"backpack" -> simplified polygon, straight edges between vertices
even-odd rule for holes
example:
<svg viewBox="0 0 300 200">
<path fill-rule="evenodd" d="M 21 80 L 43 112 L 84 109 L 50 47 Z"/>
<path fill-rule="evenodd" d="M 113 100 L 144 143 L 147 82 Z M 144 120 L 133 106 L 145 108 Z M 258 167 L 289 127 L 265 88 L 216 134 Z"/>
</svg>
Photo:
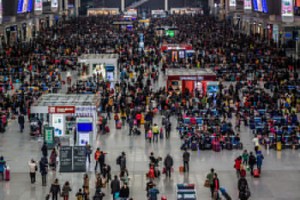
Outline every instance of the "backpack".
<svg viewBox="0 0 300 200">
<path fill-rule="evenodd" d="M 239 191 L 241 192 L 245 192 L 248 188 L 246 179 L 242 178 L 239 180 Z"/>
<path fill-rule="evenodd" d="M 116 161 L 116 164 L 119 165 L 121 164 L 121 156 L 119 156 Z"/>
</svg>

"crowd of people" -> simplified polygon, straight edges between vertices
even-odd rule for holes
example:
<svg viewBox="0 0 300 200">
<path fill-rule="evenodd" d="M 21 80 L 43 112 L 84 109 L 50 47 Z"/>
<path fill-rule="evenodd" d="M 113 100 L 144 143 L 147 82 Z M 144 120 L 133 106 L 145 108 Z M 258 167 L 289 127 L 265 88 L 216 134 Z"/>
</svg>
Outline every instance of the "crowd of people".
<svg viewBox="0 0 300 200">
<path fill-rule="evenodd" d="M 255 152 L 245 150 L 235 161 L 234 167 L 238 177 L 239 199 L 246 200 L 251 196 L 246 176 L 248 170 L 252 176 L 260 175 L 264 158 L 261 149 L 261 144 L 289 144 L 299 147 L 299 122 L 296 114 L 300 109 L 300 101 L 298 91 L 298 74 L 290 58 L 285 55 L 284 49 L 276 47 L 274 42 L 267 43 L 255 36 L 248 36 L 236 33 L 231 26 L 225 26 L 211 17 L 203 16 L 174 15 L 163 19 L 153 19 L 147 28 L 140 26 L 137 22 L 133 23 L 135 27 L 133 31 L 120 28 L 112 24 L 119 16 L 83 17 L 61 22 L 39 33 L 39 36 L 26 45 L 5 46 L 0 56 L 2 60 L 1 65 L 7 78 L 1 92 L 1 109 L 0 132 L 4 132 L 8 117 L 12 119 L 17 115 L 21 133 L 24 128 L 24 115 L 31 119 L 30 106 L 43 94 L 48 92 L 55 93 L 66 83 L 62 75 L 65 71 L 77 71 L 79 78 L 87 72 L 88 66 L 77 64 L 77 57 L 85 53 L 105 53 L 111 49 L 120 55 L 118 69 L 119 81 L 113 84 L 104 79 L 102 74 L 96 74 L 86 80 L 67 81 L 68 87 L 67 93 L 84 94 L 96 94 L 100 98 L 98 128 L 98 134 L 106 134 L 110 133 L 109 120 L 114 120 L 116 128 L 120 129 L 128 125 L 129 135 L 141 135 L 143 130 L 145 139 L 154 143 L 168 138 L 177 131 L 172 131 L 172 117 L 177 118 L 177 129 L 183 142 L 180 148 L 184 151 L 182 157 L 182 172 L 189 173 L 190 157 L 189 149 L 198 150 L 212 149 L 219 151 L 224 148 L 231 150 L 233 145 L 243 150 L 241 126 L 249 127 L 260 139 L 255 140 Z M 120 174 L 112 176 L 110 164 L 105 161 L 106 153 L 98 147 L 94 153 L 88 143 L 86 149 L 87 161 L 91 162 L 90 156 L 94 154 L 96 178 L 94 195 L 90 194 L 90 178 L 88 174 L 83 175 L 83 188 L 76 188 L 76 196 L 77 200 L 88 199 L 101 200 L 105 195 L 101 188 L 110 187 L 113 199 L 129 199 L 131 195 L 129 185 L 130 179 L 127 167 L 125 150 L 116 160 L 116 164 L 120 166 Z M 174 92 L 172 88 L 160 87 L 158 82 L 162 72 L 170 68 L 209 68 L 216 72 L 219 81 L 218 92 L 210 96 L 200 91 L 187 91 Z M 146 174 L 149 180 L 146 186 L 148 200 L 157 200 L 160 192 L 154 181 L 161 173 L 170 179 L 172 174 L 174 163 L 173 157 L 169 154 L 163 159 L 151 152 L 149 170 Z M 42 157 L 39 162 L 32 160 L 28 162 L 31 184 L 36 182 L 36 171 L 40 172 L 43 186 L 47 186 L 47 176 L 49 167 L 55 171 L 57 167 L 58 153 L 54 147 L 48 157 L 48 148 L 45 143 L 42 148 Z M 192 45 L 195 52 L 189 59 L 181 58 L 171 62 L 168 53 L 160 51 L 160 44 L 168 43 L 187 43 Z M 207 177 L 207 185 L 211 191 L 211 197 L 215 200 L 220 199 L 219 190 L 227 200 L 231 199 L 225 188 L 221 187 L 218 175 L 212 168 Z M 69 195 L 73 188 L 71 183 L 66 181 L 61 189 L 59 180 L 55 179 L 50 188 L 48 198 L 57 199 L 61 194 L 66 200 L 74 198 Z M 155 29 L 162 25 L 176 26 L 178 30 L 174 38 L 155 36 Z M 138 45 L 140 31 L 144 34 L 145 49 L 141 50 Z M 13 82 L 20 82 L 21 86 L 11 94 L 7 91 L 13 90 Z M 161 125 L 152 121 L 158 115 L 164 116 Z M 0 173 L 3 175 L 4 161 L 0 158 Z M 162 170 L 158 165 L 163 160 Z"/>
</svg>

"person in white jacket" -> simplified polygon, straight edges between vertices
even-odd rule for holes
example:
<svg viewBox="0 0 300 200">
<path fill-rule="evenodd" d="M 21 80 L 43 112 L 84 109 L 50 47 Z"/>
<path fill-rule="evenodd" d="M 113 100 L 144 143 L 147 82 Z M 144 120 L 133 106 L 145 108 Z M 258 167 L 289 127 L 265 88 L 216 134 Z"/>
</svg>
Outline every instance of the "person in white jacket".
<svg viewBox="0 0 300 200">
<path fill-rule="evenodd" d="M 32 160 L 28 162 L 30 175 L 31 182 L 32 184 L 35 183 L 36 179 L 36 172 L 38 169 L 36 161 L 33 160 L 35 159 L 30 159 Z"/>
</svg>

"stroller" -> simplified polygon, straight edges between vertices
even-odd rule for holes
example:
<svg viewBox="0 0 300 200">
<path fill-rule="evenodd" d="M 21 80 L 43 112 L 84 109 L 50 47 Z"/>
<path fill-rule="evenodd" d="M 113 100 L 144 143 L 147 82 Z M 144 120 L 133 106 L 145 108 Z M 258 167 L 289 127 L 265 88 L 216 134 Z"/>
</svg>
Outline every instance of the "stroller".
<svg viewBox="0 0 300 200">
<path fill-rule="evenodd" d="M 219 189 L 222 195 L 225 199 L 226 200 L 232 200 L 232 199 L 226 191 L 225 188 L 221 187 L 219 188 L 221 189 Z"/>
</svg>

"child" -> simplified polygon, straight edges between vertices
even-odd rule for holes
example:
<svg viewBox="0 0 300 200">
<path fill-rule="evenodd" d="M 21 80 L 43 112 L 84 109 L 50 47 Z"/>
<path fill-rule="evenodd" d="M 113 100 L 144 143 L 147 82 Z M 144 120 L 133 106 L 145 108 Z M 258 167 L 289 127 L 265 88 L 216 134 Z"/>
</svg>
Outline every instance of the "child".
<svg viewBox="0 0 300 200">
<path fill-rule="evenodd" d="M 243 165 L 247 166 L 248 165 L 248 161 L 249 155 L 247 151 L 248 150 L 244 150 L 243 155 L 242 153 Z"/>
<path fill-rule="evenodd" d="M 76 199 L 79 200 L 83 200 L 83 196 L 82 189 L 78 189 L 80 190 L 76 193 Z"/>
</svg>

